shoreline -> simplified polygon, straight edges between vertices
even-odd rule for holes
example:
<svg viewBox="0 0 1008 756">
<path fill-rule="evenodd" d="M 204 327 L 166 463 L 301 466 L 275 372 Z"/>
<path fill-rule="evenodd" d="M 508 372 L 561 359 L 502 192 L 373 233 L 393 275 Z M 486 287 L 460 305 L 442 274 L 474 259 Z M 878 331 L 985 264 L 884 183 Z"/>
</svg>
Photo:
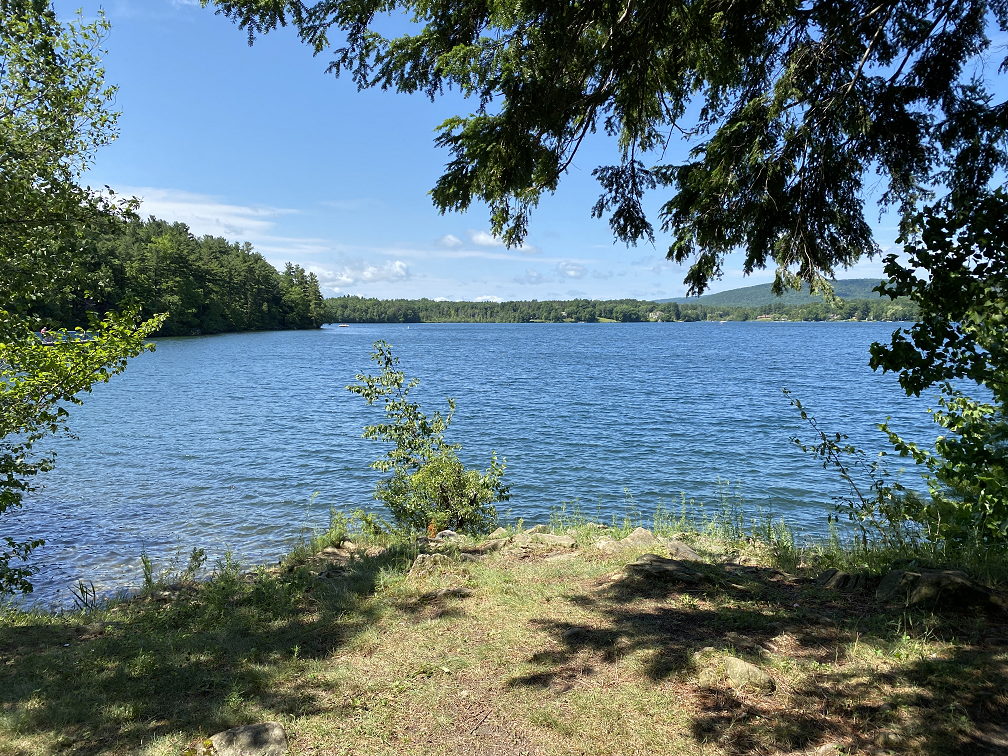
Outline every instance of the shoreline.
<svg viewBox="0 0 1008 756">
<path fill-rule="evenodd" d="M 0 752 L 93 754 L 115 753 L 174 754 L 228 727 L 267 721 L 282 722 L 293 753 L 498 753 L 501 742 L 527 753 L 742 753 L 753 749 L 796 754 L 835 744 L 834 753 L 985 751 L 997 739 L 996 708 L 1008 689 L 1008 615 L 999 611 L 963 611 L 878 600 L 877 583 L 899 558 L 878 548 L 864 551 L 854 543 L 797 547 L 785 529 L 746 532 L 709 522 L 705 528 L 630 529 L 555 517 L 548 526 L 495 533 L 496 537 L 405 540 L 334 528 L 293 549 L 278 566 L 247 568 L 225 559 L 207 581 L 155 579 L 140 596 L 58 614 L 0 611 Z M 972 554 L 955 561 L 1002 598 L 1006 563 Z M 873 576 L 862 585 L 824 584 L 822 574 L 828 569 Z"/>
</svg>

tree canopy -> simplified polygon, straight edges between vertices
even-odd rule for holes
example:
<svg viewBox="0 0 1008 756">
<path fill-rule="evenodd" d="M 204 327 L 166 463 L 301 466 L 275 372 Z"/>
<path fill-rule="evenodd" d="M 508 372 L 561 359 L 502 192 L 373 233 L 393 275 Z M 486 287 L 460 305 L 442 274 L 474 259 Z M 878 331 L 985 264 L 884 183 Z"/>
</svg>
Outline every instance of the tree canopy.
<svg viewBox="0 0 1008 756">
<path fill-rule="evenodd" d="M 135 307 L 102 314 L 92 312 L 77 331 L 58 330 L 43 342 L 38 333 L 45 323 L 34 311 L 40 303 L 56 295 L 72 276 L 73 262 L 88 232 L 114 222 L 130 212 L 132 204 L 118 202 L 111 193 L 94 191 L 80 183 L 96 149 L 114 138 L 116 114 L 111 108 L 115 89 L 105 84 L 99 46 L 108 27 L 103 17 L 92 23 L 60 23 L 48 3 L 41 0 L 0 0 L 0 515 L 22 504 L 23 495 L 34 489 L 35 476 L 53 466 L 52 454 L 36 454 L 32 448 L 46 435 L 66 429 L 67 405 L 80 402 L 79 394 L 125 369 L 127 359 L 149 348 L 144 339 L 163 322 L 160 315 L 141 321 Z M 43 541 L 36 539 L 18 543 L 6 535 L 0 544 L 0 593 L 31 590 L 28 556 Z"/>
<path fill-rule="evenodd" d="M 1006 0 L 696 0 L 668 3 L 628 0 L 521 0 L 501 5 L 474 0 L 212 0 L 216 8 L 247 31 L 249 40 L 289 23 L 315 52 L 332 55 L 329 72 L 350 75 L 360 88 L 379 87 L 434 97 L 453 87 L 472 100 L 474 112 L 447 119 L 435 139 L 452 157 L 431 193 L 439 210 L 466 210 L 475 199 L 488 204 L 493 230 L 512 246 L 526 236 L 530 214 L 544 192 L 554 192 L 587 135 L 601 130 L 615 139 L 619 162 L 594 169 L 603 191 L 592 213 L 608 217 L 615 237 L 629 244 L 654 239 L 655 221 L 644 212 L 644 194 L 659 187 L 668 193 L 656 220 L 672 237 L 668 258 L 691 265 L 686 280 L 690 294 L 701 294 L 720 273 L 726 253 L 744 250 L 744 272 L 776 265 L 776 291 L 806 280 L 818 291 L 834 271 L 878 251 L 865 215 L 865 183 L 877 172 L 883 205 L 897 206 L 908 223 L 920 200 L 948 187 L 964 192 L 982 189 L 1004 164 L 1008 106 L 994 100 L 990 79 L 1004 72 L 1004 62 L 988 61 L 991 28 L 1008 29 Z M 675 139 L 687 139 L 692 150 L 682 163 L 665 162 L 666 147 Z M 407 34 L 386 37 L 388 18 L 403 15 L 410 21 Z"/>
</svg>

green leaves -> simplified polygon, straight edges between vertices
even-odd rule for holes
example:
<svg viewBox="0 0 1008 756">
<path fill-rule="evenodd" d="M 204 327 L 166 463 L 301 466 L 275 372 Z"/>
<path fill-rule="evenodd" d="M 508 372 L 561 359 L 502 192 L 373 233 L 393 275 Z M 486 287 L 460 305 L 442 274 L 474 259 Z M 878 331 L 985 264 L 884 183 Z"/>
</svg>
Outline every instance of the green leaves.
<svg viewBox="0 0 1008 756">
<path fill-rule="evenodd" d="M 392 346 L 383 341 L 377 341 L 371 357 L 381 368 L 380 375 L 357 374 L 358 383 L 347 386 L 347 390 L 364 398 L 369 406 L 381 400 L 388 423 L 365 426 L 362 437 L 394 444 L 384 457 L 372 462 L 372 467 L 383 472 L 393 472 L 392 477 L 377 482 L 374 497 L 387 506 L 400 527 L 423 531 L 451 528 L 467 532 L 490 532 L 496 521 L 495 502 L 509 500 L 509 487 L 501 482 L 506 466 L 492 454 L 491 465 L 482 476 L 476 469 L 466 469 L 456 455 L 462 446 L 445 442 L 444 434 L 451 422 L 455 409 L 454 399 L 448 398 L 449 413 L 443 417 L 438 410 L 429 418 L 422 412 L 418 403 L 409 401 L 409 392 L 420 383 L 416 378 L 407 381 L 404 372 L 398 369 L 398 358 L 392 355 Z"/>
<path fill-rule="evenodd" d="M 946 186 L 964 194 L 981 190 L 1007 163 L 1008 106 L 994 101 L 994 66 L 987 60 L 992 30 L 1008 31 L 1008 4 L 1003 0 L 810 0 L 696 0 L 685 3 L 642 3 L 631 0 L 521 0 L 509 3 L 464 0 L 213 0 L 213 5 L 254 37 L 290 23 L 316 54 L 332 49 L 331 73 L 351 75 L 360 88 L 375 87 L 436 97 L 453 86 L 470 100 L 472 111 L 444 121 L 435 140 L 451 157 L 430 195 L 439 211 L 467 210 L 475 199 L 487 204 L 493 230 L 510 246 L 521 244 L 540 196 L 556 191 L 587 135 L 604 131 L 612 140 L 620 162 L 596 170 L 603 192 L 592 213 L 609 215 L 614 236 L 627 244 L 653 240 L 655 221 L 646 214 L 643 195 L 657 189 L 668 194 L 657 216 L 662 230 L 673 235 L 667 257 L 689 265 L 689 294 L 701 294 L 720 273 L 725 254 L 744 251 L 746 272 L 775 265 L 779 290 L 803 282 L 819 287 L 839 269 L 878 252 L 864 214 L 863 183 L 869 171 L 878 172 L 882 203 L 898 207 L 906 224 L 920 201 Z M 686 142 L 691 156 L 680 164 L 667 162 L 666 149 L 674 139 Z M 384 17 L 409 17 L 409 33 L 389 39 Z"/>
<path fill-rule="evenodd" d="M 916 219 L 917 232 L 905 236 L 906 265 L 894 253 L 885 260 L 888 279 L 878 291 L 893 298 L 903 295 L 920 306 L 920 318 L 910 329 L 896 331 L 888 345 L 876 343 L 871 346 L 871 367 L 896 372 L 906 393 L 916 395 L 936 385 L 942 390 L 932 418 L 945 432 L 937 439 L 933 453 L 903 439 L 887 425 L 883 427 L 901 456 L 909 456 L 926 468 L 933 501 L 928 517 L 942 537 L 953 540 L 977 538 L 982 542 L 1008 541 L 1008 419 L 1004 413 L 1008 389 L 1008 194 L 1001 190 L 978 196 L 953 193 L 935 207 L 926 208 Z M 975 382 L 984 399 L 973 399 L 962 393 L 963 381 Z"/>
</svg>

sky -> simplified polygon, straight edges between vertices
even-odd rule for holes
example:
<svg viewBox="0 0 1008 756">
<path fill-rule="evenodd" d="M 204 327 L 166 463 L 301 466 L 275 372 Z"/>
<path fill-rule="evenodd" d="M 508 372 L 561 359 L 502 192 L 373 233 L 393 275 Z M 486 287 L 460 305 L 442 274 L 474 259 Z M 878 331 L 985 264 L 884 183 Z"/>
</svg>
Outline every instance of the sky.
<svg viewBox="0 0 1008 756">
<path fill-rule="evenodd" d="M 470 103 L 450 93 L 433 103 L 421 96 L 371 90 L 359 93 L 351 80 L 326 74 L 327 54 L 314 57 L 289 28 L 268 34 L 249 48 L 244 31 L 194 0 L 108 0 L 104 3 L 55 0 L 57 14 L 68 20 L 80 6 L 88 19 L 102 7 L 113 28 L 105 42 L 106 81 L 118 87 L 115 106 L 120 112 L 118 140 L 99 151 L 86 181 L 143 199 L 140 214 L 186 223 L 197 236 L 209 234 L 251 244 L 279 269 L 289 260 L 317 273 L 325 296 L 348 294 L 372 297 L 468 300 L 661 298 L 683 296 L 686 269 L 665 260 L 670 238 L 658 232 L 655 243 L 630 247 L 614 241 L 606 220 L 590 217 L 601 189 L 590 173 L 595 166 L 619 162 L 614 143 L 600 136 L 586 142 L 554 195 L 546 195 L 532 215 L 527 239 L 522 249 L 508 249 L 490 233 L 487 207 L 475 204 L 467 213 L 438 214 L 428 194 L 450 156 L 433 144 L 436 126 L 451 115 L 470 113 Z M 772 269 L 743 278 L 741 254 L 728 257 L 723 278 L 711 287 L 713 292 L 772 281 Z M 839 278 L 880 277 L 883 263 L 879 257 L 838 273 Z M 887 250 L 897 235 L 893 222 L 875 222 L 876 241 Z M 647 202 L 653 221 L 662 196 L 654 194 Z M 671 143 L 667 159 L 685 154 L 684 145 Z"/>
</svg>

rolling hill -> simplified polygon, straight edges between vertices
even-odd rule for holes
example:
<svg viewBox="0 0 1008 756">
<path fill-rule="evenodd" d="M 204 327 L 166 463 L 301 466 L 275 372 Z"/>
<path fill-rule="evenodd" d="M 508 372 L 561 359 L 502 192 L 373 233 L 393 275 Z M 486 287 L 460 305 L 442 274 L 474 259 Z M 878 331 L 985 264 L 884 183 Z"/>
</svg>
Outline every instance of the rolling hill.
<svg viewBox="0 0 1008 756">
<path fill-rule="evenodd" d="M 757 307 L 769 304 L 803 304 L 822 300 L 820 296 L 810 296 L 807 291 L 797 292 L 789 292 L 780 298 L 771 293 L 771 283 L 757 285 L 729 290 L 699 297 L 682 297 L 654 300 L 659 303 L 672 302 L 698 304 L 713 306 L 728 306 Z M 841 279 L 833 282 L 834 291 L 842 300 L 874 299 L 880 296 L 871 290 L 879 284 L 879 279 L 861 278 L 859 279 Z"/>
</svg>

